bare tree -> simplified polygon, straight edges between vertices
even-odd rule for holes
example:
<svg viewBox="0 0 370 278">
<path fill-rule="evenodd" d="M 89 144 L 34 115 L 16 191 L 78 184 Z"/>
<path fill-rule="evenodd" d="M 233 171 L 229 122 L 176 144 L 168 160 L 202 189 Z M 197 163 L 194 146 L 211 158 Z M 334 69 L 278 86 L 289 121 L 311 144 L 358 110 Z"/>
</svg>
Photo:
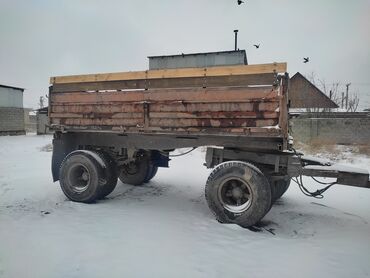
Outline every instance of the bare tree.
<svg viewBox="0 0 370 278">
<path fill-rule="evenodd" d="M 307 76 L 311 83 L 312 83 L 320 89 L 334 102 L 340 107 L 345 108 L 344 102 L 348 103 L 347 109 L 346 107 L 346 112 L 356 112 L 358 108 L 360 100 L 358 92 L 353 93 L 349 93 L 347 100 L 345 94 L 341 94 L 340 89 L 344 84 L 339 83 L 341 82 L 326 83 L 324 79 L 320 79 L 315 76 L 317 75 L 313 72 Z M 326 108 L 322 109 L 317 108 L 315 109 L 309 109 L 314 111 L 307 111 L 310 112 L 317 112 L 330 110 L 330 108 Z"/>
<path fill-rule="evenodd" d="M 339 91 L 341 84 L 340 82 L 326 83 L 325 79 L 321 79 L 317 78 L 315 73 L 313 72 L 307 76 L 307 79 L 313 84 L 317 87 L 335 103 L 339 105 L 341 99 Z M 330 108 L 307 108 L 308 112 L 322 112 L 329 111 L 330 113 Z"/>
<path fill-rule="evenodd" d="M 359 99 L 358 92 L 356 92 L 354 93 L 349 95 L 347 112 L 356 112 L 358 108 L 359 103 Z"/>
<path fill-rule="evenodd" d="M 39 101 L 39 108 L 44 108 L 44 97 L 42 96 L 40 96 Z"/>
</svg>

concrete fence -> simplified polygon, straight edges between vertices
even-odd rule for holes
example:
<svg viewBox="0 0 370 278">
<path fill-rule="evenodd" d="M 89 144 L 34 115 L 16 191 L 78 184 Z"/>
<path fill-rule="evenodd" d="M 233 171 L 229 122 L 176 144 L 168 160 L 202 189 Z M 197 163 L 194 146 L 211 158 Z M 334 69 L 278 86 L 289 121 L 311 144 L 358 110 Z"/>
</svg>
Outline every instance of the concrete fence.
<svg viewBox="0 0 370 278">
<path fill-rule="evenodd" d="M 8 135 L 25 134 L 24 110 L 23 108 L 16 108 L 0 107 L 0 135 Z"/>
<path fill-rule="evenodd" d="M 361 144 L 370 145 L 370 117 L 367 115 L 359 115 L 358 116 L 352 115 L 348 117 L 338 117 L 338 115 L 321 117 L 325 115 L 319 115 L 312 117 L 306 115 L 297 117 L 290 120 L 290 130 L 295 142 L 298 141 L 305 143 L 311 143 L 313 142 L 325 144 Z"/>
</svg>

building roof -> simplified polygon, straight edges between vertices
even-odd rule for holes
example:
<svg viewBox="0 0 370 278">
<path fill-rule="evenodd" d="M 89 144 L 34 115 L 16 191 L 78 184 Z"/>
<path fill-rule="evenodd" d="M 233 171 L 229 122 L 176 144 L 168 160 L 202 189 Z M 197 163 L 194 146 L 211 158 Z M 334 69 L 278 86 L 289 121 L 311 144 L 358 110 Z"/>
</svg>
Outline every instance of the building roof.
<svg viewBox="0 0 370 278">
<path fill-rule="evenodd" d="M 48 112 L 48 107 L 44 107 L 42 108 L 36 109 L 37 113 L 42 114 L 47 114 Z"/>
<path fill-rule="evenodd" d="M 297 72 L 290 80 L 290 88 L 289 93 L 290 107 L 293 108 L 338 108 L 339 106 L 324 93 L 305 77 L 301 73 Z"/>
<path fill-rule="evenodd" d="M 17 87 L 5 85 L 0 84 L 0 87 L 4 88 L 8 88 L 18 90 L 24 91 L 26 89 L 24 88 Z"/>
<path fill-rule="evenodd" d="M 244 50 L 233 50 L 229 51 L 225 51 L 209 52 L 204 52 L 192 53 L 184 54 L 184 53 L 172 55 L 164 55 L 152 56 L 148 56 L 148 58 L 162 58 L 169 57 L 173 57 L 196 56 L 200 56 L 218 54 L 228 54 L 237 53 L 241 53 L 246 55 L 246 51 Z"/>
<path fill-rule="evenodd" d="M 184 53 L 173 55 L 149 56 L 149 69 L 152 70 L 163 69 L 186 68 L 201 68 L 217 66 L 245 65 L 248 64 L 245 50 L 234 50 L 232 51 L 204 52 L 205 53 L 194 53 L 184 54 Z"/>
</svg>

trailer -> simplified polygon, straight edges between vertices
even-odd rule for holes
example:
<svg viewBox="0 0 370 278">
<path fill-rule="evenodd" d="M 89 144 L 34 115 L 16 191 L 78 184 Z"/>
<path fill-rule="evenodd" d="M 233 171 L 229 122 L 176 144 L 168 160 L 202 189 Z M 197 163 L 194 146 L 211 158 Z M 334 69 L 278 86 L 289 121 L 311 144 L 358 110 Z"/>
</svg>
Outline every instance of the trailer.
<svg viewBox="0 0 370 278">
<path fill-rule="evenodd" d="M 52 165 L 53 181 L 59 181 L 64 194 L 72 201 L 90 203 L 103 198 L 113 191 L 119 178 L 123 183 L 139 186 L 149 182 L 156 174 L 159 167 L 168 167 L 172 151 L 179 148 L 207 147 L 205 167 L 214 168 L 205 184 L 205 197 L 210 209 L 221 223 L 235 223 L 243 227 L 249 227 L 260 221 L 271 208 L 272 204 L 285 193 L 293 179 L 305 194 L 318 197 L 326 190 L 336 183 L 353 186 L 370 188 L 369 173 L 363 170 L 339 167 L 329 162 L 305 156 L 294 149 L 293 140 L 289 133 L 288 93 L 289 89 L 289 77 L 286 63 L 270 63 L 272 64 L 218 66 L 195 68 L 158 69 L 143 71 L 51 77 L 49 92 L 49 126 L 54 131 Z M 303 184 L 301 175 L 336 178 L 335 182 L 325 184 L 324 188 L 310 193 Z"/>
</svg>

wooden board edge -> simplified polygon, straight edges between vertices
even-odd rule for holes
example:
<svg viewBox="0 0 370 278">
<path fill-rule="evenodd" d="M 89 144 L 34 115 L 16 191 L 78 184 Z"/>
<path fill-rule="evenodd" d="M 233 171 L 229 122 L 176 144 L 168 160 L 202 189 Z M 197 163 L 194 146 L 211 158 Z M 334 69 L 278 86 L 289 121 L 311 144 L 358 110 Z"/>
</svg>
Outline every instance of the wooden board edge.
<svg viewBox="0 0 370 278">
<path fill-rule="evenodd" d="M 93 82 L 115 81 L 122 80 L 158 79 L 165 78 L 201 77 L 206 76 L 217 76 L 240 75 L 260 74 L 267 73 L 283 73 L 287 71 L 287 63 L 270 63 L 266 64 L 245 65 L 229 66 L 222 66 L 203 68 L 186 68 L 172 69 L 158 70 L 136 71 L 111 73 L 93 74 L 82 75 L 60 76 L 50 77 L 50 84 L 74 83 Z"/>
</svg>

